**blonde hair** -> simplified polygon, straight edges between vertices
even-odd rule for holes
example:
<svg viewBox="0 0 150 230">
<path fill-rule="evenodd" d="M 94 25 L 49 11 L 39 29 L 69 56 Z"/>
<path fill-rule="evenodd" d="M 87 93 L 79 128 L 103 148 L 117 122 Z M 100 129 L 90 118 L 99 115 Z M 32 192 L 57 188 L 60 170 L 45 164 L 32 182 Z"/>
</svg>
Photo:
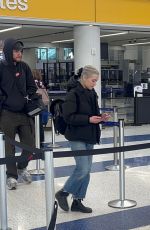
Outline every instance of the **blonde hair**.
<svg viewBox="0 0 150 230">
<path fill-rule="evenodd" d="M 37 69 L 33 69 L 32 71 L 33 79 L 35 80 L 42 81 L 42 76 L 41 72 Z"/>
<path fill-rule="evenodd" d="M 81 75 L 81 79 L 85 78 L 84 79 L 91 77 L 91 75 L 95 75 L 99 76 L 99 71 L 94 67 L 90 65 L 86 65 L 85 67 L 84 65 Z"/>
</svg>

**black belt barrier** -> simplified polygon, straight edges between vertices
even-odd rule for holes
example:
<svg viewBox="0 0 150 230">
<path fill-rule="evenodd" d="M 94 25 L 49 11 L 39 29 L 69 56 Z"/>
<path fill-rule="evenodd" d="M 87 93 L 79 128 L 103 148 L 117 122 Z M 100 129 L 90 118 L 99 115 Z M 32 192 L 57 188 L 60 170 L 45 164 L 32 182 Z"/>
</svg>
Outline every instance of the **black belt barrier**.
<svg viewBox="0 0 150 230">
<path fill-rule="evenodd" d="M 144 144 L 132 145 L 128 146 L 114 147 L 100 149 L 84 150 L 68 151 L 63 151 L 59 152 L 61 151 L 53 152 L 54 159 L 55 158 L 69 157 L 78 156 L 82 156 L 93 155 L 106 154 L 120 152 L 132 151 L 135 150 L 146 149 L 150 148 L 150 143 L 146 143 Z"/>
<path fill-rule="evenodd" d="M 127 146 L 115 147 L 99 149 L 87 150 L 69 151 L 53 152 L 53 156 L 54 158 L 67 157 L 80 156 L 91 155 L 106 154 L 120 152 L 130 151 L 144 149 L 150 148 L 150 143 L 146 143 L 144 144 L 133 145 Z M 52 148 L 46 148 L 42 150 L 38 149 L 39 148 L 34 148 L 13 140 L 6 136 L 4 136 L 4 140 L 8 141 L 10 143 L 15 146 L 17 146 L 22 149 L 24 149 L 32 153 L 30 155 L 29 157 L 21 156 L 8 157 L 4 158 L 0 158 L 0 165 L 2 165 L 8 163 L 17 162 L 21 162 L 27 160 L 43 159 L 43 155 L 45 151 L 52 151 Z M 48 229 L 49 230 L 54 230 L 55 228 L 57 213 L 58 205 L 56 201 L 55 201 L 54 205 L 54 209 Z"/>
<path fill-rule="evenodd" d="M 52 215 L 50 224 L 48 228 L 48 230 L 54 230 L 55 228 L 56 221 L 57 213 L 58 205 L 57 201 L 55 201 L 54 206 L 54 210 L 53 215 Z"/>
<path fill-rule="evenodd" d="M 67 151 L 61 151 L 53 152 L 53 157 L 56 158 L 68 157 L 79 156 L 93 155 L 106 154 L 120 152 L 132 151 L 135 150 L 146 149 L 150 148 L 150 143 L 143 143 L 145 144 L 132 145 L 128 146 L 114 147 L 99 149 L 85 150 Z M 53 148 L 46 148 L 42 150 L 41 150 L 37 148 L 30 147 L 26 145 L 16 141 L 10 139 L 9 137 L 5 136 L 4 135 L 4 139 L 13 145 L 17 146 L 22 149 L 24 149 L 32 153 L 29 157 L 23 156 L 18 156 L 10 157 L 0 158 L 0 165 L 2 165 L 8 163 L 21 162 L 27 160 L 43 159 L 44 152 L 53 150 L 51 149 Z"/>
</svg>

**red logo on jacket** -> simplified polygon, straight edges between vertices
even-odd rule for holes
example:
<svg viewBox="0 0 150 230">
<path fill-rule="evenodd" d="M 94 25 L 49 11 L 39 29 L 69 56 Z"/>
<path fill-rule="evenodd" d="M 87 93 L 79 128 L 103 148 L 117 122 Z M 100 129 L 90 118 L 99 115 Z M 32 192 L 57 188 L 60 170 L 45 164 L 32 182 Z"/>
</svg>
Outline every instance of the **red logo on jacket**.
<svg viewBox="0 0 150 230">
<path fill-rule="evenodd" d="M 21 73 L 17 72 L 16 75 L 16 77 L 20 77 L 21 75 Z"/>
</svg>

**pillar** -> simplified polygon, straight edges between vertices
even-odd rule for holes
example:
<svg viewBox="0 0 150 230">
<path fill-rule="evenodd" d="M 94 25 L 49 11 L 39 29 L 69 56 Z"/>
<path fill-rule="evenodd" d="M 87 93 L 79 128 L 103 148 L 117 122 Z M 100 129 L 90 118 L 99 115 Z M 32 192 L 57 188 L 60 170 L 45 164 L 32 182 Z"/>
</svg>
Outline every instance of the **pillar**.
<svg viewBox="0 0 150 230">
<path fill-rule="evenodd" d="M 100 51 L 100 27 L 96 26 L 75 26 L 74 29 L 74 53 L 75 71 L 76 71 L 80 68 L 85 66 L 86 65 L 91 65 L 98 69 L 99 73 L 100 71 L 100 76 L 96 86 L 95 89 L 99 97 L 99 106 L 101 106 L 101 70 Z"/>
</svg>

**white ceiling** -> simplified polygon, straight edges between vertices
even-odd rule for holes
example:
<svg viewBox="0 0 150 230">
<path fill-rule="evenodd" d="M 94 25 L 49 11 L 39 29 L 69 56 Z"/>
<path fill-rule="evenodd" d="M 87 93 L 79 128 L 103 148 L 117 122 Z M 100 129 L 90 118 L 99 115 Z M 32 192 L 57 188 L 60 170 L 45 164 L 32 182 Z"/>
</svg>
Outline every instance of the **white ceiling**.
<svg viewBox="0 0 150 230">
<path fill-rule="evenodd" d="M 18 25 L 23 25 L 21 29 L 11 31 L 3 33 L 0 33 L 0 40 L 4 40 L 9 37 L 12 37 L 17 39 L 21 39 L 26 45 L 26 43 L 30 43 L 32 42 L 36 47 L 36 43 L 49 43 L 56 40 L 60 40 L 73 39 L 73 29 L 75 24 L 76 26 L 76 23 L 71 23 L 67 24 L 67 23 L 50 22 L 19 21 L 19 23 L 14 20 L 9 20 L 1 19 L 0 22 L 0 30 L 3 29 Z M 101 35 L 108 34 L 116 33 L 124 31 L 128 31 L 128 34 L 124 35 L 116 36 L 101 38 L 102 43 L 103 42 L 107 42 L 111 45 L 121 45 L 126 43 L 145 42 L 149 42 L 150 40 L 150 29 L 149 27 L 145 28 L 127 27 L 107 25 L 99 25 L 101 29 Z"/>
</svg>

